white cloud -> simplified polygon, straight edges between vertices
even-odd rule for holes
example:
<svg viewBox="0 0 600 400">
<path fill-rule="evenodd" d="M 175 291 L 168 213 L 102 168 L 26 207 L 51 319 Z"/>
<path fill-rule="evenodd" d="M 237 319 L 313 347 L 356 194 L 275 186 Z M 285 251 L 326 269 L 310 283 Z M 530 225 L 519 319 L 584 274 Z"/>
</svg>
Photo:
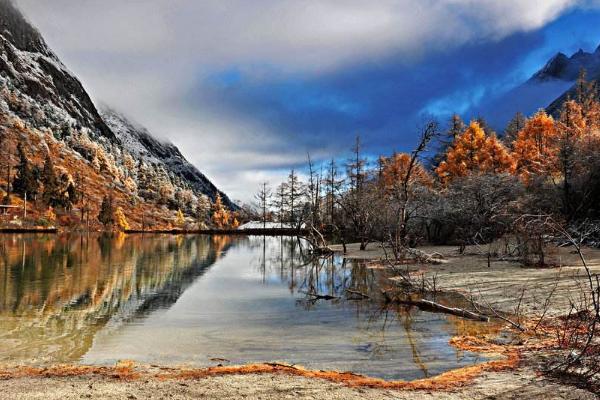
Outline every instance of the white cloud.
<svg viewBox="0 0 600 400">
<path fill-rule="evenodd" d="M 574 0 L 396 0 L 368 1 L 358 0 L 336 1 L 259 0 L 255 1 L 237 0 L 196 1 L 190 0 L 103 0 L 55 0 L 51 1 L 20 0 L 16 1 L 50 39 L 51 43 L 67 54 L 93 51 L 136 56 L 158 56 L 158 61 L 184 56 L 209 65 L 255 62 L 283 65 L 293 69 L 318 69 L 336 66 L 340 63 L 385 55 L 392 51 L 413 53 L 462 44 L 469 40 L 498 39 L 514 32 L 538 28 L 578 2 Z"/>
</svg>

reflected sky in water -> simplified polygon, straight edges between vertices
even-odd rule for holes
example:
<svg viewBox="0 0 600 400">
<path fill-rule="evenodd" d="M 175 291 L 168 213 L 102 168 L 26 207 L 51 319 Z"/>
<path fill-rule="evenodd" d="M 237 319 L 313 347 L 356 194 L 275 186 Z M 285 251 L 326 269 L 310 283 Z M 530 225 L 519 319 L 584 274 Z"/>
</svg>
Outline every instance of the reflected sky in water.
<svg viewBox="0 0 600 400">
<path fill-rule="evenodd" d="M 484 325 L 437 314 L 402 308 L 382 309 L 379 304 L 352 293 L 357 292 L 376 297 L 385 281 L 384 272 L 335 257 L 313 260 L 308 255 L 306 244 L 295 237 L 254 237 L 141 235 L 115 236 L 91 235 L 3 235 L 0 247 L 0 362 L 44 364 L 56 362 L 80 362 L 88 364 L 111 364 L 122 358 L 144 363 L 198 366 L 276 361 L 301 365 L 311 368 L 348 371 L 391 379 L 415 379 L 434 375 L 450 369 L 483 361 L 477 354 L 457 350 L 447 343 L 452 335 L 485 329 Z M 316 299 L 314 295 L 334 296 L 330 300 Z"/>
</svg>

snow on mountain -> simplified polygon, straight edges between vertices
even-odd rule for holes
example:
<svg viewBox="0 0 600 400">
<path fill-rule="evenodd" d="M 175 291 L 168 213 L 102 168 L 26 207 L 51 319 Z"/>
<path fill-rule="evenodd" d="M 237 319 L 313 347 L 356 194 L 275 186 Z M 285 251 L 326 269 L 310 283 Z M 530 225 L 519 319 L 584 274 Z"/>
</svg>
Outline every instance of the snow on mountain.
<svg viewBox="0 0 600 400">
<path fill-rule="evenodd" d="M 543 82 L 551 80 L 560 80 L 570 82 L 574 82 L 577 78 L 581 69 L 585 69 L 590 76 L 595 75 L 600 72 L 600 45 L 593 53 L 589 53 L 580 49 L 575 53 L 568 57 L 563 53 L 559 52 L 546 63 L 544 67 L 534 74 L 529 81 L 538 82 Z"/>
<path fill-rule="evenodd" d="M 18 119 L 27 129 L 51 133 L 55 139 L 64 143 L 101 172 L 107 170 L 115 176 L 114 182 L 138 191 L 135 195 L 150 201 L 166 202 L 171 207 L 184 207 L 177 197 L 179 193 L 193 191 L 193 196 L 186 194 L 185 208 L 192 210 L 194 198 L 204 194 L 214 200 L 220 193 L 225 205 L 235 207 L 226 195 L 218 191 L 211 181 L 185 159 L 175 145 L 157 140 L 144 128 L 108 108 L 100 113 L 76 76 L 68 70 L 47 45 L 41 35 L 24 17 L 10 0 L 0 0 L 0 112 L 11 120 Z M 167 194 L 159 195 L 157 183 L 167 187 Z"/>
<path fill-rule="evenodd" d="M 135 159 L 140 160 L 147 164 L 163 168 L 189 184 L 197 192 L 204 193 L 214 200 L 219 192 L 224 202 L 230 207 L 235 207 L 226 195 L 218 190 L 199 170 L 187 161 L 176 146 L 171 143 L 158 140 L 151 135 L 146 128 L 128 119 L 124 116 L 104 105 L 100 111 L 102 118 L 114 133 L 124 147 Z"/>
</svg>

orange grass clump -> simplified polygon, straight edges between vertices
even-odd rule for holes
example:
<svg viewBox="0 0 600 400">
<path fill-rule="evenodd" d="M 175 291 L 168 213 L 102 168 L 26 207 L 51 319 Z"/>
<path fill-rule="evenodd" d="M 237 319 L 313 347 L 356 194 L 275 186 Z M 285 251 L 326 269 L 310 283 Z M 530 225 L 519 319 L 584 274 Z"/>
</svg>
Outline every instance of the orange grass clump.
<svg viewBox="0 0 600 400">
<path fill-rule="evenodd" d="M 178 370 L 170 373 L 157 375 L 157 379 L 198 379 L 216 376 L 239 374 L 255 374 L 274 373 L 310 378 L 324 379 L 331 382 L 343 384 L 352 387 L 364 387 L 386 389 L 409 390 L 446 390 L 462 386 L 485 372 L 494 371 L 499 371 L 512 368 L 518 365 L 519 357 L 517 352 L 510 352 L 506 359 L 490 361 L 485 363 L 461 368 L 446 372 L 431 378 L 422 379 L 411 381 L 387 381 L 383 379 L 364 376 L 348 372 L 325 371 L 319 370 L 309 370 L 301 367 L 278 364 L 251 364 L 243 366 L 225 366 L 202 369 Z"/>
<path fill-rule="evenodd" d="M 94 375 L 107 377 L 124 380 L 132 380 L 140 378 L 142 375 L 133 368 L 133 364 L 124 366 L 120 365 L 103 367 L 99 366 L 71 365 L 61 365 L 63 364 L 49 367 L 42 367 L 22 366 L 0 369 L 0 379 L 10 379 L 32 377 L 42 377 L 47 378 L 68 377 L 87 376 Z"/>
</svg>

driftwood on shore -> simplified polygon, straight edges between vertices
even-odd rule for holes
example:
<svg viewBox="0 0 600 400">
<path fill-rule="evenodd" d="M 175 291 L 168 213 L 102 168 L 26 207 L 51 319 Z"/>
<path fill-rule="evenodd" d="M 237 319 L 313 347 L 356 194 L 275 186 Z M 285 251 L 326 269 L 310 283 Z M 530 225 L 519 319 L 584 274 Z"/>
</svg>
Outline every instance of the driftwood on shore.
<svg viewBox="0 0 600 400">
<path fill-rule="evenodd" d="M 485 322 L 489 322 L 490 318 L 488 316 L 463 309 L 459 308 L 449 307 L 443 305 L 429 300 L 423 299 L 416 300 L 408 299 L 402 299 L 397 297 L 391 298 L 389 296 L 386 292 L 382 292 L 388 303 L 415 306 L 422 310 L 427 311 L 443 313 L 453 315 L 472 320 Z"/>
<path fill-rule="evenodd" d="M 443 257 L 440 253 L 436 253 L 430 254 L 418 249 L 414 248 L 406 248 L 406 252 L 412 256 L 419 261 L 424 263 L 435 264 L 443 264 L 449 262 L 443 258 Z"/>
</svg>

